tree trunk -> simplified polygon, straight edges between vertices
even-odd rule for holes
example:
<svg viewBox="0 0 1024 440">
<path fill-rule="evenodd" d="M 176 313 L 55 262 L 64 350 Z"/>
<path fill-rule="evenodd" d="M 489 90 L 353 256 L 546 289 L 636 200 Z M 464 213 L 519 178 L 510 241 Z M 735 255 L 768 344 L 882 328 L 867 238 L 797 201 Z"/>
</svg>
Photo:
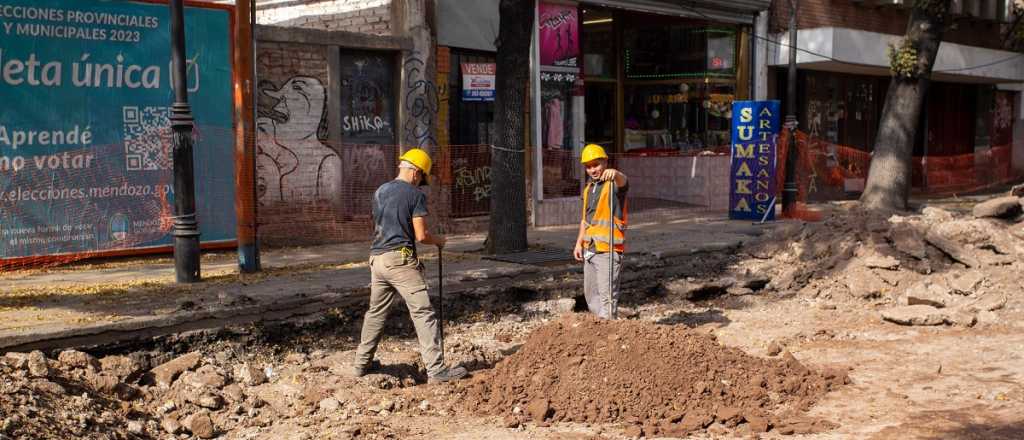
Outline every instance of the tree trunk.
<svg viewBox="0 0 1024 440">
<path fill-rule="evenodd" d="M 915 74 L 907 76 L 895 71 L 886 96 L 865 190 L 860 199 L 866 208 L 879 210 L 906 210 L 911 186 L 911 163 L 915 138 L 925 97 L 930 84 L 930 77 L 945 25 L 945 11 L 949 10 L 950 0 L 916 1 L 909 20 L 905 38 L 911 47 L 916 49 Z"/>
<path fill-rule="evenodd" d="M 533 0 L 500 0 L 500 24 L 497 44 L 495 116 L 498 141 L 491 151 L 491 185 L 492 189 L 489 232 L 486 249 L 487 253 L 494 254 L 526 251 L 527 247 L 526 193 L 525 172 L 525 115 L 527 111 L 526 91 L 529 84 L 529 59 L 534 12 Z"/>
</svg>

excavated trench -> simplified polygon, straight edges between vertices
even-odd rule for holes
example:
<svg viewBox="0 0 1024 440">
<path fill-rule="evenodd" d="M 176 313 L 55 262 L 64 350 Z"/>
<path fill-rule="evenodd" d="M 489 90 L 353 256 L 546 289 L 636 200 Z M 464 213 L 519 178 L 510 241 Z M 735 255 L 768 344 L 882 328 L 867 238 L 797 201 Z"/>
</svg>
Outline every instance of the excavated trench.
<svg viewBox="0 0 1024 440">
<path fill-rule="evenodd" d="M 339 430 L 339 438 L 402 438 L 401 427 L 367 427 L 366 421 L 386 413 L 425 414 L 468 411 L 458 405 L 469 391 L 468 385 L 456 385 L 446 399 L 431 398 L 431 405 L 424 404 L 432 387 L 419 387 L 426 379 L 415 345 L 415 332 L 403 305 L 393 306 L 378 356 L 388 365 L 382 371 L 354 381 L 345 375 L 345 368 L 358 341 L 363 307 L 336 308 L 295 320 L 236 326 L 78 348 L 82 350 L 10 355 L 0 359 L 0 434 L 20 438 L 74 437 L 79 438 L 162 438 L 169 433 L 205 438 L 224 434 L 265 433 L 292 423 Z M 480 287 L 444 295 L 447 356 L 483 377 L 501 360 L 520 351 L 531 333 L 561 313 L 587 310 L 579 288 L 581 275 L 572 272 L 520 284 L 509 282 L 492 287 Z M 673 292 L 665 286 L 705 273 L 721 273 L 735 258 L 726 254 L 704 254 L 655 263 L 640 261 L 644 268 L 624 274 L 621 306 L 625 317 L 636 317 L 635 309 L 671 299 Z M 705 317 L 694 315 L 659 322 L 686 327 L 706 322 Z M 714 300 L 724 289 L 698 289 L 690 295 L 693 301 Z M 385 410 L 366 403 L 390 399 Z M 644 416 L 643 423 L 658 423 L 655 413 Z M 168 364 L 180 370 L 166 375 Z M 600 422 L 626 421 L 605 417 Z M 714 408 L 701 406 L 703 412 Z"/>
</svg>

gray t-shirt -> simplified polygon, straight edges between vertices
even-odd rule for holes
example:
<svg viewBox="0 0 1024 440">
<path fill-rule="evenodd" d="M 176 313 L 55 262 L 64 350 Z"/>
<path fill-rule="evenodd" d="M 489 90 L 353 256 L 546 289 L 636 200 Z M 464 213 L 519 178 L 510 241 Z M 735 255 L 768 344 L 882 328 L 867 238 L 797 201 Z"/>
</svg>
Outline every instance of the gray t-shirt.
<svg viewBox="0 0 1024 440">
<path fill-rule="evenodd" d="M 428 214 L 426 195 L 414 186 L 402 180 L 396 179 L 380 186 L 374 194 L 373 205 L 373 215 L 375 226 L 375 233 L 373 242 L 371 246 L 371 254 L 376 255 L 405 247 L 416 248 L 415 234 L 412 222 L 413 217 L 423 217 Z"/>
</svg>

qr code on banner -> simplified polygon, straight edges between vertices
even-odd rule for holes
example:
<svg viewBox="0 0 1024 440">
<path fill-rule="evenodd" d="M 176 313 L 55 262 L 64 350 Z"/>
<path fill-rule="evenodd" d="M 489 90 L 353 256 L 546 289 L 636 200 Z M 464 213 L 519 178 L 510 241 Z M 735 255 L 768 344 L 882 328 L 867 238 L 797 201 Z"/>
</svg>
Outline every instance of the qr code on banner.
<svg viewBox="0 0 1024 440">
<path fill-rule="evenodd" d="M 169 107 L 155 106 L 140 107 L 136 106 L 125 106 L 123 110 L 124 138 L 127 170 L 132 171 L 164 170 L 172 168 L 171 149 L 171 133 L 169 116 L 170 112 Z"/>
</svg>

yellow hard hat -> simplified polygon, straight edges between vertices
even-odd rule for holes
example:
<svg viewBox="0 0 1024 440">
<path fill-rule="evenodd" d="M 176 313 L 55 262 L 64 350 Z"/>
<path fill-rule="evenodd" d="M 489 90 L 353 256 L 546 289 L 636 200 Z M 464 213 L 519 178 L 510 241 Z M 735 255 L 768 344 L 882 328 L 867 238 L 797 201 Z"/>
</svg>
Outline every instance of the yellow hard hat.
<svg viewBox="0 0 1024 440">
<path fill-rule="evenodd" d="M 399 159 L 410 163 L 420 169 L 424 174 L 424 182 L 429 185 L 429 177 L 431 173 L 432 164 L 432 160 L 427 152 L 418 148 L 414 148 L 405 152 Z"/>
<path fill-rule="evenodd" d="M 585 164 L 592 161 L 599 159 L 609 159 L 603 147 L 599 145 L 595 144 L 589 144 L 582 150 L 581 159 L 581 163 Z"/>
</svg>

